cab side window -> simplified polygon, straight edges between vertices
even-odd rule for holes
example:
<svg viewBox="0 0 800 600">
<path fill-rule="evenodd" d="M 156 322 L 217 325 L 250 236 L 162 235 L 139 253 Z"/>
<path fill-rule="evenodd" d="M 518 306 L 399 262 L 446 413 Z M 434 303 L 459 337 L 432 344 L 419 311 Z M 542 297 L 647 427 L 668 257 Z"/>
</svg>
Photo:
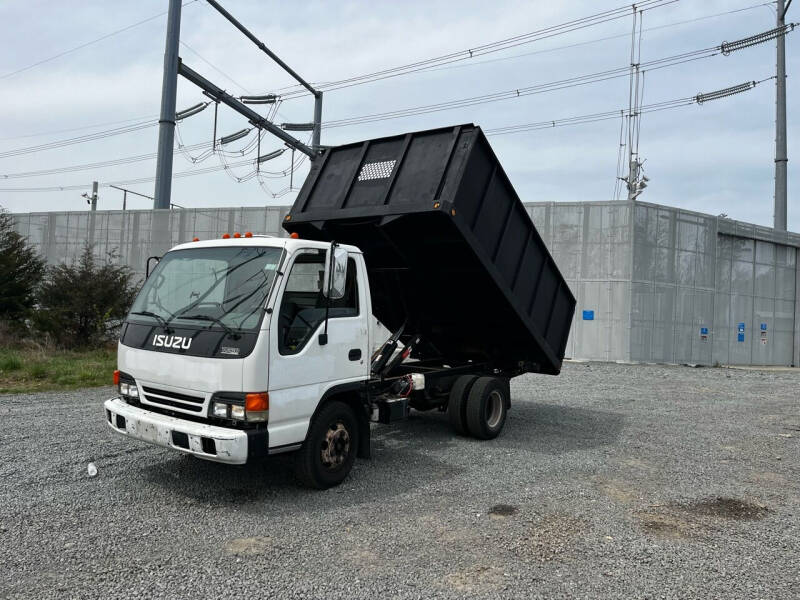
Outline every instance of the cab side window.
<svg viewBox="0 0 800 600">
<path fill-rule="evenodd" d="M 304 348 L 325 318 L 327 299 L 321 291 L 324 277 L 326 252 L 321 250 L 300 254 L 295 260 L 288 277 L 279 312 L 278 339 L 279 352 L 283 355 L 296 354 Z M 337 318 L 358 316 L 359 312 L 357 279 L 355 261 L 349 257 L 344 296 L 340 299 L 332 301 L 328 310 L 330 319 Z"/>
</svg>

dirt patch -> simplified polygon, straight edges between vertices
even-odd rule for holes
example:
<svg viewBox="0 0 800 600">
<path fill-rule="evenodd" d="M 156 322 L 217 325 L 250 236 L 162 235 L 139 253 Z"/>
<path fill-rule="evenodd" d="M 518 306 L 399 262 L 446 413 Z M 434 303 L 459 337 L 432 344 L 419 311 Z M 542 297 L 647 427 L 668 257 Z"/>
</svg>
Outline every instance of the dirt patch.
<svg viewBox="0 0 800 600">
<path fill-rule="evenodd" d="M 640 514 L 639 519 L 644 530 L 648 533 L 656 537 L 671 539 L 683 539 L 697 536 L 696 525 L 689 521 L 679 515 L 667 513 L 650 512 Z"/>
<path fill-rule="evenodd" d="M 504 504 L 497 504 L 489 509 L 488 514 L 491 518 L 502 519 L 517 514 L 519 510 L 516 506 Z"/>
<path fill-rule="evenodd" d="M 270 538 L 266 537 L 251 537 L 247 538 L 237 538 L 229 540 L 224 547 L 226 553 L 241 556 L 254 556 L 263 555 L 267 553 L 271 550 L 272 546 Z"/>
<path fill-rule="evenodd" d="M 521 540 L 522 544 L 520 549 L 524 554 L 541 562 L 548 562 L 565 556 L 574 546 L 579 535 L 587 529 L 588 523 L 583 519 L 572 515 L 561 513 L 553 513 L 545 516 L 537 522 L 533 524 L 527 536 Z"/>
<path fill-rule="evenodd" d="M 718 498 L 707 499 L 695 502 L 681 507 L 687 512 L 699 515 L 736 520 L 754 521 L 764 518 L 770 511 L 767 507 L 744 500 L 726 497 L 716 497 Z"/>
<path fill-rule="evenodd" d="M 448 574 L 444 577 L 442 582 L 447 589 L 469 593 L 484 592 L 498 588 L 502 585 L 505 574 L 501 568 L 493 566 L 475 566 L 466 570 Z"/>
<path fill-rule="evenodd" d="M 652 510 L 640 513 L 637 516 L 644 530 L 653 536 L 670 539 L 677 539 L 699 537 L 710 534 L 719 529 L 719 519 L 745 521 L 754 521 L 765 517 L 771 511 L 766 507 L 745 500 L 725 497 L 717 497 L 683 504 L 673 503 L 665 506 L 660 510 Z"/>
<path fill-rule="evenodd" d="M 598 477 L 595 480 L 595 484 L 600 492 L 616 502 L 623 504 L 629 504 L 634 502 L 641 498 L 639 494 L 623 481 Z"/>
</svg>

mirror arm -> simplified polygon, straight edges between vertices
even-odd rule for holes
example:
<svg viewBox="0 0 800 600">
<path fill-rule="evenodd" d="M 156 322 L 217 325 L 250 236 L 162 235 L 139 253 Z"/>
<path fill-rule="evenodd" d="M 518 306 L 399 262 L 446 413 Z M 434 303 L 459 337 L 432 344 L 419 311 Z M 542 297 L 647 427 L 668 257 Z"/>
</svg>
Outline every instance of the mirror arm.
<svg viewBox="0 0 800 600">
<path fill-rule="evenodd" d="M 329 254 L 330 256 L 328 263 L 326 267 L 328 274 L 328 282 L 327 291 L 325 295 L 326 299 L 325 306 L 324 332 L 319 335 L 318 340 L 320 346 L 328 344 L 328 328 L 329 312 L 334 275 L 333 270 L 333 265 L 335 262 L 334 252 L 337 244 L 332 240 Z"/>
</svg>

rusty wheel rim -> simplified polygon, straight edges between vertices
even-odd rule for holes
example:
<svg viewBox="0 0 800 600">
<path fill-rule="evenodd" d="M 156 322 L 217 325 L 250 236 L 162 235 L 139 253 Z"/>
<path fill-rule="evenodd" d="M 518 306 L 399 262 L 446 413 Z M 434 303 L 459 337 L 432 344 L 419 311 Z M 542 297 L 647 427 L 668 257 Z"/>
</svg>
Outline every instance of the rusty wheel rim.
<svg viewBox="0 0 800 600">
<path fill-rule="evenodd" d="M 333 470 L 341 466 L 345 461 L 350 452 L 350 437 L 349 433 L 344 425 L 340 420 L 330 425 L 322 442 L 320 454 L 322 464 L 326 469 Z"/>
</svg>

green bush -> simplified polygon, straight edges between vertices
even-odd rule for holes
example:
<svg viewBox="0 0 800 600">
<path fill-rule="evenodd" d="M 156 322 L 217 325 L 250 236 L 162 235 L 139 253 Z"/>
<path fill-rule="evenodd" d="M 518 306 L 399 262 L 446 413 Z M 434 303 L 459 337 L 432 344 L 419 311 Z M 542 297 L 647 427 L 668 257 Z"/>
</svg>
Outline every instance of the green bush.
<svg viewBox="0 0 800 600">
<path fill-rule="evenodd" d="M 46 365 L 39 363 L 37 363 L 30 366 L 28 373 L 31 378 L 41 380 L 46 379 L 48 375 L 48 371 Z"/>
<path fill-rule="evenodd" d="M 0 358 L 0 372 L 6 373 L 20 370 L 23 365 L 22 360 L 18 354 L 12 352 L 10 353 L 3 352 Z"/>
<path fill-rule="evenodd" d="M 44 262 L 28 244 L 24 238 L 14 230 L 11 214 L 0 208 L 0 319 L 19 326 L 29 314 L 35 303 L 35 291 L 41 280 L 44 270 Z"/>
<path fill-rule="evenodd" d="M 109 255 L 104 263 L 97 262 L 90 245 L 86 245 L 78 261 L 71 265 L 56 265 L 48 268 L 37 295 L 39 306 L 33 320 L 37 329 L 50 335 L 56 343 L 65 348 L 79 348 L 99 345 L 113 337 L 117 326 L 126 315 L 134 299 L 135 289 L 132 283 L 133 274 L 128 267 L 113 264 L 114 255 Z"/>
</svg>

